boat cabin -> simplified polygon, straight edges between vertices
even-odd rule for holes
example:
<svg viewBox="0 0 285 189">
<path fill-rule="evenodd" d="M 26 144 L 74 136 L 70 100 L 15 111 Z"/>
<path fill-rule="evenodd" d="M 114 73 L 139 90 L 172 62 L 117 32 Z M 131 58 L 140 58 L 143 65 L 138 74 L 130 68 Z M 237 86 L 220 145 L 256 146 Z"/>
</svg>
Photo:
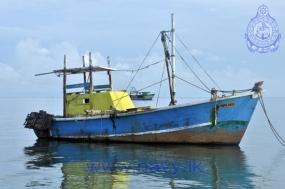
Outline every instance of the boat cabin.
<svg viewBox="0 0 285 189">
<path fill-rule="evenodd" d="M 108 56 L 108 67 L 98 66 L 92 66 L 91 53 L 89 53 L 89 66 L 85 68 L 84 55 L 83 58 L 83 67 L 77 68 L 66 68 L 66 56 L 64 56 L 64 68 L 50 72 L 34 75 L 37 76 L 44 75 L 54 73 L 58 75 L 58 76 L 63 75 L 63 117 L 70 117 L 92 115 L 98 115 L 109 114 L 114 113 L 114 111 L 122 112 L 135 109 L 134 105 L 128 93 L 124 90 L 117 91 L 113 91 L 112 84 L 111 71 L 116 71 L 116 69 L 110 67 L 110 62 Z M 102 85 L 93 85 L 93 73 L 106 72 L 109 77 L 109 83 Z M 72 74 L 83 74 L 84 81 L 83 83 L 69 84 L 67 86 L 67 76 Z M 81 88 L 81 90 L 76 92 L 66 92 L 68 90 L 77 88 Z M 89 74 L 87 79 L 86 74 Z"/>
<path fill-rule="evenodd" d="M 104 71 L 107 72 L 110 78 L 110 72 L 117 69 L 107 67 L 97 66 L 90 66 L 88 67 L 70 69 L 66 69 L 65 73 L 65 77 L 69 74 L 76 74 L 89 73 L 89 82 L 73 84 L 68 85 L 64 84 L 65 92 L 64 91 L 65 112 L 65 117 L 72 117 L 80 115 L 85 115 L 89 113 L 93 115 L 97 112 L 101 113 L 114 110 L 119 111 L 124 111 L 134 108 L 134 105 L 127 92 L 122 90 L 120 91 L 113 91 L 112 89 L 111 78 L 109 84 L 101 85 L 93 85 L 92 78 L 92 73 L 100 72 Z M 74 88 L 81 88 L 81 92 L 73 92 L 69 93 L 65 91 Z"/>
</svg>

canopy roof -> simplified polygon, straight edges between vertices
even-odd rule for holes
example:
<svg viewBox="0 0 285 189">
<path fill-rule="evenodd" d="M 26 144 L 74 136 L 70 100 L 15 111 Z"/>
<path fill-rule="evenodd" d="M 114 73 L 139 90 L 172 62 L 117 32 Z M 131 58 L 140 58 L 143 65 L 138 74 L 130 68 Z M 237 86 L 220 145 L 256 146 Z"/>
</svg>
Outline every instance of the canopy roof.
<svg viewBox="0 0 285 189">
<path fill-rule="evenodd" d="M 38 74 L 34 75 L 37 76 L 49 74 L 53 73 L 58 74 L 63 74 L 65 70 L 66 74 L 78 74 L 86 72 L 90 72 L 91 69 L 92 72 L 107 71 L 115 71 L 118 69 L 112 68 L 101 66 L 91 66 L 93 67 L 88 67 L 72 68 L 68 68 L 64 70 L 65 69 L 54 70 L 51 72 Z"/>
</svg>

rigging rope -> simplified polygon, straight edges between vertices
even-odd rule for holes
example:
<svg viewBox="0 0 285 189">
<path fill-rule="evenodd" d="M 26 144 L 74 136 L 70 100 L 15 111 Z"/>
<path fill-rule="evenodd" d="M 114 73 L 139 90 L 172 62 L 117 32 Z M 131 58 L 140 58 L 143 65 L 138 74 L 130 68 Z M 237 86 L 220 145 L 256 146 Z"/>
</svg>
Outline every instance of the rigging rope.
<svg viewBox="0 0 285 189">
<path fill-rule="evenodd" d="M 156 105 L 156 109 L 157 107 L 160 94 L 161 86 L 163 80 L 162 79 L 164 75 L 165 67 L 165 63 L 162 71 L 162 73 L 161 80 L 159 89 L 158 94 Z"/>
<path fill-rule="evenodd" d="M 139 68 L 135 73 L 133 77 L 129 83 L 126 89 L 127 92 L 127 90 L 133 81 L 135 77 L 145 61 L 151 51 L 158 39 L 160 35 L 160 32 L 156 39 L 152 45 L 150 49 L 143 60 L 139 67 Z M 115 106 L 116 107 L 117 107 L 119 103 L 122 98 L 123 97 L 119 98 L 119 100 Z M 124 96 L 125 92 L 121 95 Z"/>
<path fill-rule="evenodd" d="M 135 72 L 135 73 L 128 85 L 125 92 L 123 93 L 121 97 L 115 100 L 116 102 L 118 99 L 118 103 L 115 106 L 116 108 L 122 98 L 126 97 L 128 95 L 124 95 L 125 93 L 128 89 L 136 76 L 138 72 L 139 71 L 148 68 L 165 60 L 165 59 L 159 61 L 148 65 L 144 67 L 142 67 L 142 66 L 149 54 L 153 48 L 158 39 L 161 34 L 160 32 L 159 34 L 145 57 L 137 70 L 116 70 L 119 71 L 126 71 Z M 174 46 L 175 52 L 179 55 L 181 59 L 194 75 L 204 86 L 207 89 L 204 89 L 179 77 L 178 76 L 174 76 L 177 78 L 202 90 L 206 92 L 211 93 L 211 90 L 198 76 L 191 68 L 184 59 L 175 47 Z M 232 93 L 233 91 L 228 91 L 222 90 L 220 88 L 217 84 L 213 79 L 202 66 L 199 62 L 186 46 L 179 37 L 175 34 L 181 43 L 192 57 L 200 67 L 212 81 L 218 88 L 219 90 L 216 91 L 223 93 L 224 96 L 226 96 L 225 93 Z M 157 84 L 160 83 L 160 87 L 159 92 L 160 93 L 161 86 L 161 82 L 167 79 L 164 79 L 159 82 L 155 83 L 140 90 L 139 91 L 143 90 L 144 89 Z M 234 90 L 234 93 L 235 92 L 239 93 L 244 92 L 251 90 L 252 89 L 247 89 L 243 90 Z M 168 41 L 171 41 L 167 34 L 166 36 L 168 39 Z M 170 66 L 171 68 L 172 70 L 172 66 Z M 169 63 L 172 64 L 172 62 Z M 163 73 L 162 76 L 163 78 Z"/>
<path fill-rule="evenodd" d="M 227 93 L 233 93 L 233 91 L 239 93 L 248 92 L 246 91 L 250 91 L 253 89 L 246 89 L 242 90 L 237 90 L 227 91 L 221 90 L 217 90 L 218 92 Z"/>
<path fill-rule="evenodd" d="M 168 79 L 169 78 L 166 78 L 160 81 L 150 85 L 139 90 L 136 91 L 141 91 L 145 89 L 155 85 L 164 81 Z"/>
<path fill-rule="evenodd" d="M 266 116 L 267 120 L 274 135 L 281 145 L 285 146 L 285 142 L 284 140 L 278 133 L 269 119 L 269 118 L 266 111 L 264 103 L 261 92 L 259 90 L 258 94 L 259 100 L 263 110 Z"/>
<path fill-rule="evenodd" d="M 222 93 L 222 90 L 220 88 L 215 82 L 212 78 L 207 72 L 201 65 L 197 59 L 195 57 L 189 50 L 186 46 L 176 34 L 175 35 L 182 44 L 191 55 L 192 57 L 196 62 L 202 69 L 206 74 L 218 88 Z"/>
<path fill-rule="evenodd" d="M 177 47 L 174 47 L 175 51 L 176 52 L 177 52 L 180 57 L 185 64 L 191 71 L 195 76 L 204 86 L 205 87 L 209 90 L 206 92 L 211 91 L 206 85 L 196 74 L 190 67 L 186 62 L 182 56 L 181 55 L 176 48 Z M 188 50 L 186 46 L 185 46 L 180 39 L 179 38 L 180 41 L 184 46 L 187 50 Z M 170 38 L 166 35 L 166 36 L 170 42 Z M 195 58 L 195 57 L 193 58 L 197 61 Z M 171 67 L 172 69 L 172 66 Z"/>
<path fill-rule="evenodd" d="M 198 86 L 183 79 L 177 76 L 175 77 L 183 81 L 196 87 L 206 92 L 211 93 L 211 92 L 204 89 Z"/>
<path fill-rule="evenodd" d="M 181 55 L 176 49 L 175 47 L 175 49 L 176 51 L 182 60 L 185 64 L 191 71 L 196 77 L 204 86 L 205 87 L 209 90 L 207 91 L 211 91 L 206 85 L 195 73 L 186 62 Z"/>
<path fill-rule="evenodd" d="M 135 70 L 115 70 L 118 71 L 127 71 L 131 72 L 138 71 L 148 68 L 151 66 L 152 66 L 161 62 L 165 61 L 165 59 L 164 59 L 162 60 L 161 60 L 157 62 L 150 64 L 142 68 Z"/>
</svg>

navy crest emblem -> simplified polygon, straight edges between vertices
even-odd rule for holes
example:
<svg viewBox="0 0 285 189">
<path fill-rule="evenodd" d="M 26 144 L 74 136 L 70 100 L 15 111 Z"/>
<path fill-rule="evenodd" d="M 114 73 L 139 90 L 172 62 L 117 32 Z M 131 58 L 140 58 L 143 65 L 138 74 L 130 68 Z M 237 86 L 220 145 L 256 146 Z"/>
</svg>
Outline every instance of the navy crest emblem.
<svg viewBox="0 0 285 189">
<path fill-rule="evenodd" d="M 252 52 L 266 53 L 270 51 L 273 52 L 277 50 L 278 49 L 281 37 L 281 34 L 279 34 L 279 29 L 277 24 L 274 18 L 272 18 L 269 14 L 269 9 L 264 5 L 263 5 L 259 7 L 257 11 L 257 15 L 253 18 L 251 20 L 248 25 L 247 30 L 247 34 L 245 34 L 246 41 L 248 49 Z"/>
</svg>

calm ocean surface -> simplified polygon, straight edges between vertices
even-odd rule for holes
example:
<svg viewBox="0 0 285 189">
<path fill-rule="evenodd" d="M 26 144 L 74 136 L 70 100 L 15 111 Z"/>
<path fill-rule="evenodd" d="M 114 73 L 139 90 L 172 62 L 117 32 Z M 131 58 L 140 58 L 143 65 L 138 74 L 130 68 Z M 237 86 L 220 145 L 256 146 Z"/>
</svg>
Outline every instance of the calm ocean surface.
<svg viewBox="0 0 285 189">
<path fill-rule="evenodd" d="M 79 143 L 52 141 L 38 141 L 32 130 L 24 129 L 23 123 L 28 113 L 34 111 L 45 110 L 50 113 L 60 115 L 62 111 L 62 98 L 0 98 L 1 109 L 0 118 L 0 188 L 10 189 L 21 188 L 100 188 L 104 189 L 117 188 L 211 188 L 281 188 L 285 186 L 285 147 L 278 143 L 271 130 L 259 102 L 248 128 L 242 141 L 239 146 L 208 146 L 174 145 L 156 145 L 113 143 L 108 144 L 96 143 Z M 285 139 L 285 98 L 265 98 L 264 101 L 269 117 L 279 134 Z M 155 106 L 156 100 L 152 100 L 151 105 Z M 142 106 L 142 102 L 137 102 L 137 106 Z M 194 102 L 196 99 L 187 99 Z"/>
</svg>

